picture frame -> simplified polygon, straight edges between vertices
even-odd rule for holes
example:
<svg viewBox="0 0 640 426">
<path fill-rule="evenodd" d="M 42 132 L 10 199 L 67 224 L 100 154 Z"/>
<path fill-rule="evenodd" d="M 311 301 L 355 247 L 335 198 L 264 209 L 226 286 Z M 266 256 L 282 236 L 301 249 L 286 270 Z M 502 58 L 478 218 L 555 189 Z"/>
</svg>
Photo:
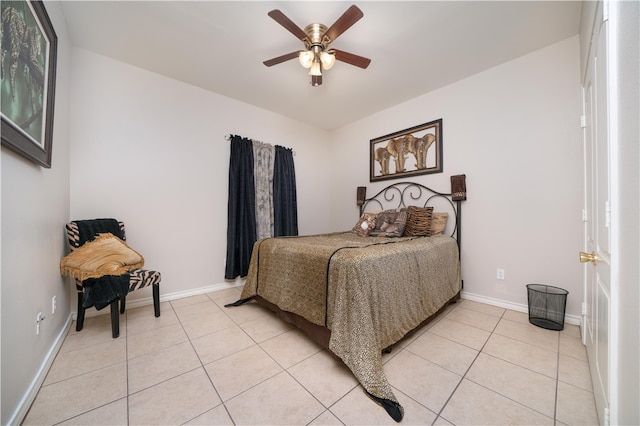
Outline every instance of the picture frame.
<svg viewBox="0 0 640 426">
<path fill-rule="evenodd" d="M 370 182 L 409 177 L 420 175 L 443 172 L 443 119 L 439 119 L 419 125 L 370 140 Z"/>
<path fill-rule="evenodd" d="M 51 167 L 57 52 L 57 36 L 45 7 L 41 1 L 17 0 L 3 2 L 1 11 L 3 32 L 2 43 L 2 78 L 0 82 L 1 98 L 1 144 L 30 160 L 46 168 Z M 24 28 L 24 31 L 15 31 L 10 28 Z"/>
</svg>

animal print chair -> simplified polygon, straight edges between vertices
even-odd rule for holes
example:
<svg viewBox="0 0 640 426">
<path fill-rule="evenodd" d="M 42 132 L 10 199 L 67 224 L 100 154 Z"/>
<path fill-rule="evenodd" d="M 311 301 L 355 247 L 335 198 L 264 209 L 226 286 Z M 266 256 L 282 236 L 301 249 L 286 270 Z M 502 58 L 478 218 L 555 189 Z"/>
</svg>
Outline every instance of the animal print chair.
<svg viewBox="0 0 640 426">
<path fill-rule="evenodd" d="M 133 269 L 117 278 L 129 281 L 126 291 L 117 299 L 110 301 L 112 333 L 113 338 L 117 338 L 119 334 L 119 313 L 123 314 L 125 310 L 126 294 L 145 287 L 152 286 L 153 301 L 155 317 L 160 317 L 159 287 L 161 276 L 160 272 L 142 269 Z M 85 243 L 94 240 L 99 234 L 109 232 L 125 241 L 125 223 L 110 219 L 96 219 L 92 220 L 76 220 L 65 225 L 70 250 L 74 251 Z M 82 284 L 88 282 L 75 279 L 78 295 L 76 331 L 82 330 L 85 316 L 85 286 Z M 120 303 L 120 308 L 118 314 L 118 303 Z"/>
</svg>

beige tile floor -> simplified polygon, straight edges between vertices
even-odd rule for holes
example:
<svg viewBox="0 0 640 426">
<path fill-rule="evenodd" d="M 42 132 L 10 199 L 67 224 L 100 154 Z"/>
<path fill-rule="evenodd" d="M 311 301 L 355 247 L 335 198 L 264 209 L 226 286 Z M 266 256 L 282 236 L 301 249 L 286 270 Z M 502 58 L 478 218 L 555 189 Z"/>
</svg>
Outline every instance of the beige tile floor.
<svg viewBox="0 0 640 426">
<path fill-rule="evenodd" d="M 396 423 L 367 397 L 348 369 L 336 358 L 266 310 L 252 303 L 236 308 L 223 308 L 224 304 L 239 299 L 240 289 L 236 288 L 162 303 L 162 317 L 154 318 L 152 306 L 128 310 L 121 318 L 121 337 L 112 340 L 108 314 L 87 318 L 81 333 L 71 328 L 23 424 L 130 425 L 224 425 L 228 424 L 299 425 L 379 425 Z M 522 424 L 590 425 L 598 424 L 585 349 L 580 342 L 578 327 L 567 324 L 562 332 L 545 330 L 529 324 L 526 314 L 466 300 L 461 301 L 396 345 L 391 353 L 383 356 L 385 373 L 406 413 L 402 424 L 443 425 Z"/>
</svg>

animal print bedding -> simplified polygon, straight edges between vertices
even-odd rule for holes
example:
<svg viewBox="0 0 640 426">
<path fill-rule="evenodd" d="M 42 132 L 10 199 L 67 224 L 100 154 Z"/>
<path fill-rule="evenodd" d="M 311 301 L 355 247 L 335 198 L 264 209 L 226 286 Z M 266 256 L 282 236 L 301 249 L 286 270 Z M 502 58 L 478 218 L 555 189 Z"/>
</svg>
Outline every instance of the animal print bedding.
<svg viewBox="0 0 640 426">
<path fill-rule="evenodd" d="M 243 299 L 258 295 L 282 309 L 299 315 L 311 322 L 331 330 L 329 349 L 344 361 L 365 389 L 376 401 L 397 406 L 401 420 L 403 410 L 393 393 L 382 368 L 382 350 L 395 343 L 442 307 L 460 291 L 461 285 L 458 246 L 453 238 L 446 236 L 389 238 L 379 237 L 363 237 L 351 232 L 310 236 L 271 238 L 260 240 L 255 244 L 247 278 L 242 294 Z M 389 408 L 384 406 L 395 419 Z"/>
</svg>

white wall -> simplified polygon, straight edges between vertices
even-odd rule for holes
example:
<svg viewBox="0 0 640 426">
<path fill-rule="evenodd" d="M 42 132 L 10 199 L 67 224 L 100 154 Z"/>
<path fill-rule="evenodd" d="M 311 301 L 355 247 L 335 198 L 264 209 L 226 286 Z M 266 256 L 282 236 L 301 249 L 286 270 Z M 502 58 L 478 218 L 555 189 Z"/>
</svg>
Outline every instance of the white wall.
<svg viewBox="0 0 640 426">
<path fill-rule="evenodd" d="M 620 192 L 612 195 L 613 224 L 619 223 L 618 229 L 613 228 L 613 253 L 614 261 L 612 275 L 613 286 L 612 297 L 618 308 L 611 311 L 613 327 L 611 334 L 611 364 L 615 377 L 611 382 L 611 424 L 640 424 L 640 317 L 640 268 L 638 263 L 640 258 L 640 120 L 640 25 L 640 2 L 617 2 L 611 9 L 612 38 L 617 48 L 611 58 L 615 72 L 611 75 L 615 104 L 611 107 L 615 110 L 613 128 L 612 178 Z"/>
<path fill-rule="evenodd" d="M 329 231 L 329 188 L 322 176 L 327 176 L 326 133 L 282 116 L 80 49 L 73 48 L 73 64 L 71 158 L 71 219 L 114 217 L 125 222 L 128 243 L 145 257 L 145 268 L 158 270 L 162 272 L 161 297 L 223 283 L 226 251 L 228 177 L 230 143 L 223 138 L 231 133 L 294 149 L 297 180 L 299 229 L 301 234 Z M 150 288 L 130 294 L 127 302 L 150 297 Z"/>
<path fill-rule="evenodd" d="M 58 53 L 51 169 L 44 169 L 2 146 L 1 157 L 1 193 L 2 207 L 1 244 L 2 248 L 1 295 L 1 367 L 2 397 L 1 418 L 2 424 L 14 423 L 21 418 L 17 410 L 29 408 L 19 405 L 32 389 L 37 392 L 39 386 L 31 387 L 50 351 L 54 347 L 70 318 L 69 287 L 59 274 L 59 262 L 64 252 L 63 227 L 69 216 L 69 93 L 70 46 L 63 15 L 58 4 L 47 2 L 45 5 L 58 37 Z M 42 324 L 40 335 L 36 335 L 36 314 L 41 311 L 46 317 Z M 57 296 L 57 312 L 51 315 L 51 298 Z"/>
<path fill-rule="evenodd" d="M 358 213 L 355 203 L 355 187 L 366 184 L 370 196 L 393 181 L 369 183 L 369 140 L 384 135 L 437 119 L 443 118 L 443 173 L 420 176 L 412 179 L 440 191 L 450 192 L 449 175 L 465 173 L 467 177 L 468 200 L 462 203 L 462 269 L 465 293 L 470 296 L 480 296 L 526 307 L 527 301 L 526 283 L 544 283 L 569 289 L 567 314 L 579 316 L 582 297 L 581 269 L 577 259 L 582 244 L 581 205 L 581 167 L 579 49 L 576 36 L 394 107 L 340 129 L 334 136 L 334 150 L 342 155 L 334 157 L 335 167 L 332 183 L 334 229 L 348 229 L 356 222 Z M 505 269 L 505 281 L 496 280 L 496 268 Z"/>
</svg>

